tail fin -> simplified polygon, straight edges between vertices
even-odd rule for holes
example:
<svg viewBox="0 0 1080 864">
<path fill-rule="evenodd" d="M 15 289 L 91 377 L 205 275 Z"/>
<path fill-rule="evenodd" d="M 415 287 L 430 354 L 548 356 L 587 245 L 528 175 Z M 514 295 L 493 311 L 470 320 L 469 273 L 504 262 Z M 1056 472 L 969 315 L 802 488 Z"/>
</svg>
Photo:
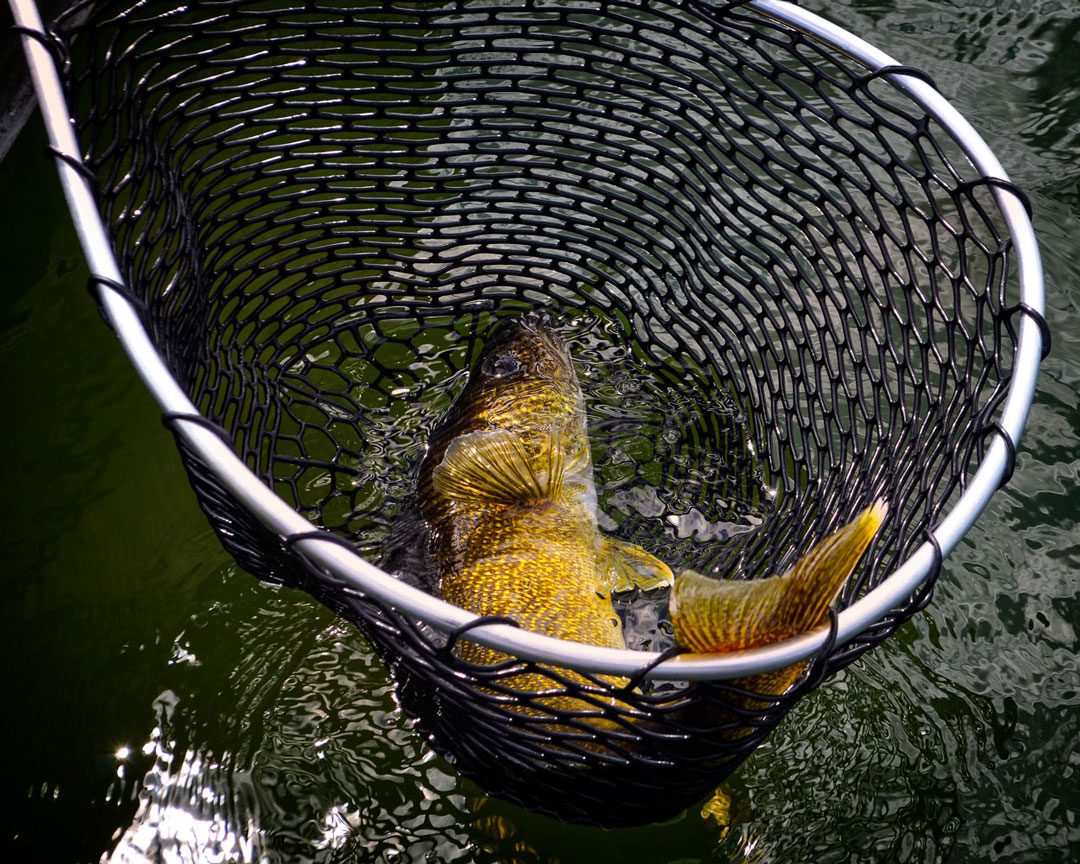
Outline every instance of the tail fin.
<svg viewBox="0 0 1080 864">
<path fill-rule="evenodd" d="M 878 499 L 851 522 L 818 544 L 785 574 L 756 580 L 715 580 L 687 570 L 676 578 L 670 601 L 670 613 L 677 643 L 684 648 L 701 653 L 720 653 L 763 646 L 801 634 L 824 623 L 830 606 L 886 517 L 889 508 L 883 499 Z"/>
</svg>

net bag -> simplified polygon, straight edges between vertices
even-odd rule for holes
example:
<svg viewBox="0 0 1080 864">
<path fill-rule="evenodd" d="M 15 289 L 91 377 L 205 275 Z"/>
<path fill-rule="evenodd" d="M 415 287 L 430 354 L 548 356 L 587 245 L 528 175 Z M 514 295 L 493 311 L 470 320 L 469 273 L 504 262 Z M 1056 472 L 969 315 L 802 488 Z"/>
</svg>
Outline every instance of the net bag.
<svg viewBox="0 0 1080 864">
<path fill-rule="evenodd" d="M 45 32 L 31 4 L 12 0 L 102 308 L 166 413 L 202 509 L 241 567 L 265 581 L 307 590 L 357 625 L 394 673 L 401 704 L 434 747 L 488 791 L 562 819 L 615 826 L 665 819 L 709 793 L 769 732 L 798 698 L 883 639 L 927 603 L 941 562 L 1011 471 L 1044 344 L 1041 271 L 1025 202 L 984 144 L 927 79 L 825 21 L 786 3 L 433 0 L 429 2 L 101 2 L 78 4 Z M 655 604 L 628 600 L 621 610 L 633 650 L 619 651 L 552 639 L 449 607 L 418 579 L 423 542 L 406 506 L 427 435 L 460 386 L 493 321 L 539 306 L 559 315 L 582 369 L 605 529 L 680 566 L 746 579 L 781 570 L 879 494 L 890 500 L 890 517 L 841 595 L 831 629 L 733 656 L 669 656 L 670 635 Z M 806 665 L 800 683 L 780 698 L 747 692 L 739 678 L 799 661 Z M 477 640 L 509 656 L 495 667 L 467 664 L 453 648 L 459 640 Z"/>
</svg>

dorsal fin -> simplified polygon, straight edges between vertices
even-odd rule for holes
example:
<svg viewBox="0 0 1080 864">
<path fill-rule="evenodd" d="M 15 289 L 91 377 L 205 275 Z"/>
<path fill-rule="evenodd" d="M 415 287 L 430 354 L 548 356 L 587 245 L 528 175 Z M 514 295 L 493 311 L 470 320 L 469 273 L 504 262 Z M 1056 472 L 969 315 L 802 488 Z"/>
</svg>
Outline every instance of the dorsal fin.
<svg viewBox="0 0 1080 864">
<path fill-rule="evenodd" d="M 448 448 L 441 463 L 433 470 L 432 481 L 436 492 L 453 500 L 472 503 L 534 505 L 554 500 L 561 494 L 565 469 L 563 440 L 557 433 L 552 432 L 545 448 L 532 461 L 519 435 L 504 429 L 488 429 L 469 433 L 454 440 Z"/>
</svg>

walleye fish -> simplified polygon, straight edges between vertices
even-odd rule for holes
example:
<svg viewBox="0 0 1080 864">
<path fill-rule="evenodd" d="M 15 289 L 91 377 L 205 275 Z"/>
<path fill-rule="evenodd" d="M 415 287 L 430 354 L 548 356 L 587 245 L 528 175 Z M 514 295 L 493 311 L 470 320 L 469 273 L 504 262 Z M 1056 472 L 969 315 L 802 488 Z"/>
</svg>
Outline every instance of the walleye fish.
<svg viewBox="0 0 1080 864">
<path fill-rule="evenodd" d="M 687 570 L 675 578 L 667 565 L 641 547 L 603 535 L 597 524 L 597 504 L 582 391 L 567 347 L 546 313 L 532 312 L 502 321 L 491 334 L 462 393 L 434 431 L 418 477 L 416 504 L 430 527 L 429 549 L 437 568 L 442 599 L 478 615 L 509 617 L 526 630 L 603 647 L 625 648 L 623 632 L 610 595 L 634 587 L 650 589 L 673 584 L 669 606 L 677 644 L 694 652 L 713 653 L 763 646 L 823 625 L 830 605 L 884 519 L 888 508 L 880 500 L 810 551 L 786 574 L 762 579 L 718 581 Z M 764 695 L 782 693 L 797 679 L 803 663 L 738 681 L 740 685 Z M 503 653 L 463 639 L 456 651 L 471 663 L 492 664 L 507 659 Z M 521 674 L 511 684 L 519 690 L 549 690 L 553 682 L 542 675 Z"/>
</svg>

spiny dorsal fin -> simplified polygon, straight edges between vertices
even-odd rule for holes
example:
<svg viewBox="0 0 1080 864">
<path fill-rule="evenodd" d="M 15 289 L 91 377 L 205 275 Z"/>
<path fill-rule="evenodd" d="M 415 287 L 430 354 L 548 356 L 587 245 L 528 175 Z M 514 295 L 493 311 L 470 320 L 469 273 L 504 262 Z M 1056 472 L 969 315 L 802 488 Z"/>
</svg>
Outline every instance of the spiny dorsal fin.
<svg viewBox="0 0 1080 864">
<path fill-rule="evenodd" d="M 563 441 L 557 433 L 552 432 L 541 453 L 532 461 L 521 439 L 517 434 L 504 429 L 490 429 L 469 433 L 454 440 L 448 448 L 441 463 L 433 470 L 432 481 L 436 492 L 453 500 L 472 503 L 533 505 L 556 499 L 561 493 L 565 470 Z"/>
</svg>

